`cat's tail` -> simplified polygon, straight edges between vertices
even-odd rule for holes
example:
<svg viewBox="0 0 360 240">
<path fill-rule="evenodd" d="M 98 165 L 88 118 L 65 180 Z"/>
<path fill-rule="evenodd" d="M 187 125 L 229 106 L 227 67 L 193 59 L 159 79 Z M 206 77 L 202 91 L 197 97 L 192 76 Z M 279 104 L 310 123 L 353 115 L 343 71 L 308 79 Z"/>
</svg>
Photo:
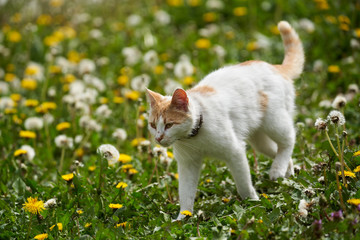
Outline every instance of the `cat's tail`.
<svg viewBox="0 0 360 240">
<path fill-rule="evenodd" d="M 281 65 L 277 65 L 278 69 L 291 79 L 294 79 L 299 77 L 303 70 L 304 63 L 305 59 L 303 47 L 300 38 L 296 32 L 287 21 L 280 21 L 278 24 L 278 28 L 280 32 L 283 42 L 285 49 L 285 56 L 283 61 Z"/>
</svg>

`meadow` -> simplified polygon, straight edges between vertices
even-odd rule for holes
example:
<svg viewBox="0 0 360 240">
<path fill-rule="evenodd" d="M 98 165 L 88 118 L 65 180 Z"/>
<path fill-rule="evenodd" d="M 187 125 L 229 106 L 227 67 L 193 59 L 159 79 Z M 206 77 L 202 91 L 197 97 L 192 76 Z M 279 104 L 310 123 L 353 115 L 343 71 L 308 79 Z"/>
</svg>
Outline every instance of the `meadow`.
<svg viewBox="0 0 360 240">
<path fill-rule="evenodd" d="M 257 0 L 76 0 L 72 1 L 58 0 L 0 0 L 0 239 L 360 239 L 360 134 L 360 96 L 358 87 L 360 75 L 360 1 L 294 0 L 263 1 Z M 224 162 L 206 158 L 201 175 L 194 210 L 182 221 L 174 221 L 179 211 L 177 187 L 177 166 L 171 148 L 156 146 L 147 129 L 146 87 L 164 94 L 171 94 L 178 86 L 188 90 L 210 72 L 225 65 L 256 59 L 281 64 L 284 51 L 277 24 L 281 20 L 288 20 L 299 34 L 304 46 L 306 58 L 304 73 L 295 81 L 297 114 L 294 120 L 297 136 L 293 157 L 295 165 L 295 175 L 287 179 L 269 180 L 270 159 L 256 153 L 249 147 L 247 152 L 254 185 L 260 197 L 259 201 L 242 200 L 237 193 L 234 182 Z"/>
</svg>

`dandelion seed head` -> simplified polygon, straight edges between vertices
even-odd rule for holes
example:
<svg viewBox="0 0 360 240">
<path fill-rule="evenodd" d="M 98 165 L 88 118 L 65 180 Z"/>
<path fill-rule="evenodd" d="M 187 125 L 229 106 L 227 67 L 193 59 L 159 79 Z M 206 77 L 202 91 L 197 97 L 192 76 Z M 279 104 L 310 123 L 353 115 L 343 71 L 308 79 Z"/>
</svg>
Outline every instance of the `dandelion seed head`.
<svg viewBox="0 0 360 240">
<path fill-rule="evenodd" d="M 336 110 L 334 110 L 330 112 L 327 118 L 329 122 L 330 120 L 332 124 L 339 125 L 341 126 L 345 124 L 345 118 L 342 113 Z"/>
<path fill-rule="evenodd" d="M 112 138 L 113 137 L 121 141 L 122 141 L 126 140 L 127 136 L 127 134 L 126 130 L 125 130 L 121 128 L 117 128 L 112 134 Z"/>
<path fill-rule="evenodd" d="M 69 149 L 73 148 L 73 139 L 69 137 L 68 137 L 65 135 L 58 135 L 55 139 L 55 143 L 57 147 L 62 148 L 71 148 Z"/>
<path fill-rule="evenodd" d="M 336 109 L 340 109 L 344 107 L 345 106 L 347 102 L 346 98 L 342 95 L 338 95 L 334 100 L 332 103 L 332 107 Z"/>
<path fill-rule="evenodd" d="M 48 200 L 44 203 L 44 207 L 47 208 L 52 208 L 56 206 L 57 205 L 56 198 L 52 198 Z"/>
<path fill-rule="evenodd" d="M 315 121 L 315 125 L 314 123 L 316 129 L 321 130 L 327 130 L 327 123 L 324 119 L 320 118 L 319 118 Z"/>
<path fill-rule="evenodd" d="M 110 165 L 113 165 L 118 162 L 119 156 L 120 158 L 120 154 L 119 152 L 113 145 L 109 144 L 103 144 L 98 147 L 97 151 L 103 158 L 107 159 Z"/>
</svg>

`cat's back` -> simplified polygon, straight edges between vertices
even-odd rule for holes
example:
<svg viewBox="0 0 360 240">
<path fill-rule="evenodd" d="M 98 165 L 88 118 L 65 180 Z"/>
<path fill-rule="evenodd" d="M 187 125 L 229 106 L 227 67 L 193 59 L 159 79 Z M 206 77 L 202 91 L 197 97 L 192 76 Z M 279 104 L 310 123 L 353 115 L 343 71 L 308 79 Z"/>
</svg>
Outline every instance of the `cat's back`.
<svg viewBox="0 0 360 240">
<path fill-rule="evenodd" d="M 199 83 L 195 88 L 201 88 L 204 90 L 208 90 L 212 89 L 213 94 L 214 93 L 228 95 L 232 93 L 242 93 L 250 96 L 251 92 L 255 92 L 262 90 L 269 92 L 288 92 L 293 87 L 291 80 L 287 79 L 271 64 L 261 61 L 252 60 L 239 64 L 227 66 L 214 71 L 209 74 L 203 79 Z"/>
</svg>

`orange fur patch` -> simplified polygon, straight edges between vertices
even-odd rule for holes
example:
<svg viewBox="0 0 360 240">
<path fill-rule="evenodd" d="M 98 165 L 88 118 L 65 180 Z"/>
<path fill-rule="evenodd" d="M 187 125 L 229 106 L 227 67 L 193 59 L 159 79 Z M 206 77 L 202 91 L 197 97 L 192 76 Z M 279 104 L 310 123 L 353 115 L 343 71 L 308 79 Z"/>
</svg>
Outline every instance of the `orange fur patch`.
<svg viewBox="0 0 360 240">
<path fill-rule="evenodd" d="M 285 65 L 286 66 L 282 65 L 272 65 L 274 69 L 275 72 L 279 74 L 287 80 L 290 81 L 292 81 L 292 79 L 288 77 L 289 75 L 289 71 L 287 66 Z"/>
<path fill-rule="evenodd" d="M 193 88 L 187 91 L 190 93 L 198 93 L 206 95 L 210 95 L 215 93 L 216 92 L 214 88 L 210 87 L 211 86 L 201 85 L 203 86 L 198 86 Z"/>
<path fill-rule="evenodd" d="M 152 107 L 149 118 L 149 122 L 157 122 L 161 115 L 163 117 L 164 123 L 170 123 L 179 124 L 186 120 L 189 116 L 188 114 L 182 111 L 178 110 L 174 107 L 171 106 L 171 100 L 167 99 L 163 99 L 162 101 L 157 102 L 155 106 L 153 107 Z"/>
<path fill-rule="evenodd" d="M 267 94 L 266 94 L 262 91 L 257 92 L 259 93 L 259 97 L 261 109 L 261 111 L 265 112 L 267 108 L 268 104 L 268 98 Z"/>
</svg>

